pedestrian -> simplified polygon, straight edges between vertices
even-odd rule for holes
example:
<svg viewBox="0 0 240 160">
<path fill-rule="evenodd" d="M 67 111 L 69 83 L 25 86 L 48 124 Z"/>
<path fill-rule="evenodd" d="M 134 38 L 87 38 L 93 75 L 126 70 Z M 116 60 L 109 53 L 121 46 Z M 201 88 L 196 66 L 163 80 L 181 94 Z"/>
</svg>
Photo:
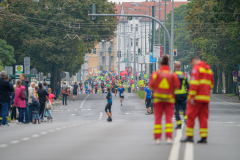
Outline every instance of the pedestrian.
<svg viewBox="0 0 240 160">
<path fill-rule="evenodd" d="M 63 101 L 63 105 L 67 105 L 67 100 L 68 92 L 68 88 L 66 84 L 66 83 L 65 81 L 62 87 L 62 93 Z"/>
<path fill-rule="evenodd" d="M 75 82 L 75 84 L 73 86 L 73 101 L 77 100 L 77 93 L 79 92 L 79 88 L 77 84 L 77 82 Z"/>
<path fill-rule="evenodd" d="M 43 85 L 43 89 L 47 91 L 48 89 L 47 83 L 45 82 L 41 85 Z"/>
<path fill-rule="evenodd" d="M 152 92 L 149 87 L 148 84 L 149 83 L 146 83 L 145 92 L 145 102 L 147 110 L 147 111 L 146 115 L 148 115 L 152 114 L 153 111 L 151 110 L 151 106 Z"/>
<path fill-rule="evenodd" d="M 112 114 L 111 110 L 112 102 L 112 95 L 111 90 L 108 86 L 107 91 L 108 92 L 106 97 L 107 99 L 107 104 L 105 108 L 105 111 L 108 116 L 107 122 L 108 121 L 110 121 L 111 123 L 112 119 Z"/>
<path fill-rule="evenodd" d="M 181 108 L 183 112 L 183 116 L 185 116 L 186 107 L 187 99 L 187 90 L 189 89 L 189 85 L 188 81 L 187 76 L 185 73 L 180 71 L 181 67 L 181 62 L 177 61 L 176 63 L 175 61 L 175 67 L 174 65 L 176 75 L 178 76 L 180 83 L 180 88 L 175 90 L 174 92 L 175 96 L 175 116 L 177 124 L 176 128 L 174 129 L 181 129 L 182 123 L 182 121 L 179 114 L 180 108 Z"/>
<path fill-rule="evenodd" d="M 58 101 L 60 92 L 61 87 L 58 81 L 56 87 L 55 85 L 56 98 Z"/>
<path fill-rule="evenodd" d="M 28 100 L 29 114 L 29 119 L 31 123 L 33 121 L 32 108 L 33 107 L 30 107 L 31 102 L 32 104 L 32 99 L 35 95 L 35 82 L 31 82 L 30 88 L 29 86 L 28 89 L 28 94 L 29 92 Z"/>
<path fill-rule="evenodd" d="M 102 93 L 104 93 L 104 82 L 102 80 L 101 85 Z"/>
<path fill-rule="evenodd" d="M 96 82 L 95 87 L 95 94 L 97 94 L 98 88 L 98 84 Z"/>
<path fill-rule="evenodd" d="M 2 120 L 1 122 L 1 126 L 5 127 L 7 124 L 8 126 L 7 122 L 7 118 L 8 110 L 10 99 L 9 93 L 12 93 L 13 91 L 10 86 L 9 81 L 6 80 L 6 78 L 7 76 L 5 71 L 3 71 L 1 72 L 0 87 L 0 97 L 1 113 Z"/>
<path fill-rule="evenodd" d="M 183 142 L 193 142 L 194 129 L 194 125 L 195 119 L 197 116 L 199 120 L 200 131 L 200 133 L 201 139 L 197 142 L 200 143 L 207 143 L 208 127 L 209 108 L 210 96 L 211 89 L 213 88 L 214 84 L 213 77 L 213 73 L 209 65 L 203 61 L 197 56 L 193 56 L 190 62 L 193 67 L 191 73 L 190 86 L 187 105 L 187 109 L 186 113 L 187 119 L 186 138 L 180 141 Z"/>
<path fill-rule="evenodd" d="M 43 89 L 43 87 L 41 83 L 40 82 L 38 86 L 39 88 L 37 91 L 37 93 L 40 105 L 39 115 L 42 123 L 43 121 L 44 123 L 44 115 L 46 106 L 46 102 L 48 99 L 48 95 L 47 91 Z"/>
<path fill-rule="evenodd" d="M 11 97 L 12 97 L 11 101 L 12 107 L 11 122 L 16 122 L 17 118 L 17 108 L 14 104 L 15 94 L 16 89 L 16 85 L 14 85 L 13 88 L 14 88 L 14 92 L 13 92 Z"/>
<path fill-rule="evenodd" d="M 27 78 L 26 80 L 26 75 L 24 74 L 20 74 L 20 80 L 22 81 L 22 85 L 25 87 L 26 93 L 26 97 L 27 97 L 25 101 L 26 101 L 26 107 L 24 108 L 24 112 L 25 118 L 24 116 L 25 122 L 25 124 L 28 124 L 30 120 L 29 114 L 28 99 L 29 94 L 28 93 L 28 84 L 29 82 Z"/>
<path fill-rule="evenodd" d="M 81 94 L 83 91 L 83 86 L 81 84 Z"/>
<path fill-rule="evenodd" d="M 27 105 L 26 104 L 26 95 L 27 97 L 26 93 L 27 89 L 26 90 L 24 85 L 23 87 L 21 80 L 18 80 L 16 83 L 16 90 L 15 94 L 14 105 L 17 106 L 19 113 L 19 120 L 18 118 L 19 123 L 17 124 L 21 124 L 25 123 L 23 122 L 24 116 L 24 109 L 25 109 Z"/>
<path fill-rule="evenodd" d="M 52 94 L 52 89 L 50 88 L 48 88 L 49 99 L 47 103 L 47 105 L 50 105 L 48 103 L 50 103 L 51 108 L 48 108 L 47 106 L 45 113 L 46 111 L 45 116 L 46 114 L 48 118 L 47 122 L 51 121 L 52 123 L 53 119 L 51 112 L 52 108 L 53 110 L 52 106 L 52 102 L 56 99 L 54 94 Z"/>
<path fill-rule="evenodd" d="M 149 85 L 150 89 L 153 91 L 154 111 L 155 122 L 154 129 L 154 143 L 156 144 L 160 144 L 161 142 L 162 128 L 161 122 L 163 113 L 165 113 L 166 122 L 165 127 L 166 140 L 167 144 L 172 144 L 172 133 L 173 131 L 172 118 L 174 110 L 175 97 L 174 93 L 174 89 L 179 88 L 180 84 L 180 83 L 176 74 L 170 71 L 169 64 L 169 57 L 168 55 L 164 55 L 161 62 L 161 66 L 158 70 L 153 72 L 151 76 L 151 79 Z"/>
<path fill-rule="evenodd" d="M 120 88 L 118 89 L 120 100 L 121 105 L 122 107 L 122 103 L 124 99 L 124 95 L 125 89 L 124 90 L 123 85 L 120 85 Z"/>
<path fill-rule="evenodd" d="M 40 103 L 39 103 L 36 95 L 34 95 L 32 99 L 32 103 L 28 105 L 30 106 L 29 107 L 33 108 L 32 109 L 33 115 L 33 123 L 36 124 L 36 123 L 40 124 L 39 109 L 40 111 Z"/>
</svg>

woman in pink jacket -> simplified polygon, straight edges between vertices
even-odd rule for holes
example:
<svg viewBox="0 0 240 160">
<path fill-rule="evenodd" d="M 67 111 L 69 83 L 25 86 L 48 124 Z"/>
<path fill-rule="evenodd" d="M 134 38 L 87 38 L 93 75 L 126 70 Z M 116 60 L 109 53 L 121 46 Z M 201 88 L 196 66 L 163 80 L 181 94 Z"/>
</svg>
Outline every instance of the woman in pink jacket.
<svg viewBox="0 0 240 160">
<path fill-rule="evenodd" d="M 15 96 L 14 105 L 17 106 L 19 113 L 19 122 L 20 124 L 23 123 L 23 116 L 24 118 L 23 113 L 24 109 L 26 106 L 26 102 L 25 100 L 20 98 L 21 91 L 22 90 L 20 89 L 25 90 L 25 89 L 24 85 L 23 87 L 21 82 L 19 79 L 16 83 L 17 89 L 16 87 Z"/>
</svg>

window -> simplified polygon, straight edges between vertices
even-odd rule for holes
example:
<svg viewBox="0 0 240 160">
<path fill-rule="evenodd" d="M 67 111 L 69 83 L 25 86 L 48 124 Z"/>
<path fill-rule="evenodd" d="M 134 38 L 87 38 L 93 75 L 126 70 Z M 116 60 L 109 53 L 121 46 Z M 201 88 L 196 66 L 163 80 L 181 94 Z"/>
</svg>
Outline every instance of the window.
<svg viewBox="0 0 240 160">
<path fill-rule="evenodd" d="M 133 40 L 131 38 L 131 46 L 133 46 Z"/>
<path fill-rule="evenodd" d="M 96 48 L 93 49 L 93 54 L 96 54 Z"/>
<path fill-rule="evenodd" d="M 140 39 L 136 39 L 136 46 L 138 46 L 139 40 Z"/>
<path fill-rule="evenodd" d="M 138 32 L 138 24 L 136 24 L 136 32 Z"/>
<path fill-rule="evenodd" d="M 121 39 L 119 37 L 118 42 L 118 47 L 121 48 Z"/>
<path fill-rule="evenodd" d="M 130 27 L 131 25 L 131 31 L 133 31 L 133 25 L 131 23 Z"/>
</svg>

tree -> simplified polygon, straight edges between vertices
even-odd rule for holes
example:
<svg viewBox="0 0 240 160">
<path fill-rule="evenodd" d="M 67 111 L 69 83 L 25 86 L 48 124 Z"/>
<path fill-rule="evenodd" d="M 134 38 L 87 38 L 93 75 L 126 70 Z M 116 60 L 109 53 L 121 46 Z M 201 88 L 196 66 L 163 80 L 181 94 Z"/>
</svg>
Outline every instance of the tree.
<svg viewBox="0 0 240 160">
<path fill-rule="evenodd" d="M 53 90 L 58 78 L 63 70 L 74 74 L 79 70 L 84 62 L 84 55 L 93 48 L 96 43 L 103 39 L 107 40 L 112 38 L 117 25 L 117 19 L 113 17 L 106 18 L 101 16 L 97 21 L 90 21 L 88 14 L 90 11 L 90 4 L 95 3 L 98 5 L 98 13 L 115 13 L 115 4 L 111 3 L 106 0 L 98 0 L 94 1 L 84 0 L 72 1 L 64 0 L 60 1 L 54 0 L 48 1 L 44 0 L 37 3 L 27 0 L 12 0 L 5 2 L 9 4 L 7 9 L 3 11 L 3 16 L 1 17 L 0 32 L 0 38 L 6 39 L 15 48 L 17 61 L 19 63 L 23 61 L 23 57 L 28 56 L 31 58 L 31 66 L 46 74 L 51 72 L 51 87 Z"/>
<path fill-rule="evenodd" d="M 11 46 L 6 44 L 8 43 L 4 40 L 0 39 L 0 70 L 3 70 L 4 68 L 4 66 L 8 66 L 13 64 L 17 62 L 15 60 L 14 57 L 14 48 Z"/>
</svg>

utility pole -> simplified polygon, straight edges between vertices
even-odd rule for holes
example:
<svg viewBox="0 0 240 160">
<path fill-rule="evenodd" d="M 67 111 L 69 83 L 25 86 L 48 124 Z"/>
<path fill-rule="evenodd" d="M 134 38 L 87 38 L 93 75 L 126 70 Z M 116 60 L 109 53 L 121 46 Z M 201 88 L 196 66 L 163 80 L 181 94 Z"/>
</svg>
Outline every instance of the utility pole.
<svg viewBox="0 0 240 160">
<path fill-rule="evenodd" d="M 134 27 L 134 68 L 133 73 L 134 87 L 134 92 L 136 89 L 136 27 Z"/>
<path fill-rule="evenodd" d="M 145 17 L 145 57 L 147 54 L 146 55 L 147 51 L 147 47 L 146 40 L 147 39 L 146 32 L 147 28 L 146 30 L 146 21 L 147 19 Z M 145 65 L 145 73 L 147 71 L 146 66 L 146 62 Z M 146 12 L 145 10 L 145 14 L 146 16 Z"/>
<path fill-rule="evenodd" d="M 174 40 L 174 0 L 172 0 L 172 16 L 171 31 L 171 43 L 170 58 L 170 67 L 173 72 L 174 68 L 173 70 L 174 67 L 173 65 L 174 61 L 173 56 Z"/>
<path fill-rule="evenodd" d="M 164 30 L 164 54 L 166 54 L 166 32 Z M 164 25 L 166 28 L 166 7 L 167 3 L 166 5 L 166 0 L 165 1 L 165 8 L 164 21 Z"/>
<path fill-rule="evenodd" d="M 161 0 L 159 0 L 159 22 L 161 20 L 160 17 L 161 3 L 160 5 Z M 159 37 L 158 43 L 159 41 L 159 45 L 161 45 L 160 40 L 160 35 L 161 33 L 160 28 L 160 24 L 159 27 L 159 34 L 158 32 L 159 36 L 158 39 Z"/>
<path fill-rule="evenodd" d="M 111 44 L 108 49 L 109 57 L 109 72 L 111 72 L 111 50 L 112 52 Z"/>
<path fill-rule="evenodd" d="M 141 57 L 142 55 L 142 51 L 143 53 L 142 48 L 142 44 L 143 46 L 142 39 L 142 32 L 143 26 L 141 24 Z M 141 64 L 141 74 L 140 79 L 142 79 L 143 69 L 143 64 Z M 138 63 L 138 65 L 139 65 L 139 64 Z"/>
<path fill-rule="evenodd" d="M 153 52 L 154 40 L 155 39 L 154 36 L 154 32 L 155 28 L 154 24 L 154 20 L 152 20 L 152 41 L 151 48 L 151 52 Z M 152 17 L 155 17 L 155 6 L 152 6 Z M 153 64 L 151 64 L 151 69 L 149 70 L 151 70 L 150 74 L 152 74 L 153 70 Z"/>
</svg>

